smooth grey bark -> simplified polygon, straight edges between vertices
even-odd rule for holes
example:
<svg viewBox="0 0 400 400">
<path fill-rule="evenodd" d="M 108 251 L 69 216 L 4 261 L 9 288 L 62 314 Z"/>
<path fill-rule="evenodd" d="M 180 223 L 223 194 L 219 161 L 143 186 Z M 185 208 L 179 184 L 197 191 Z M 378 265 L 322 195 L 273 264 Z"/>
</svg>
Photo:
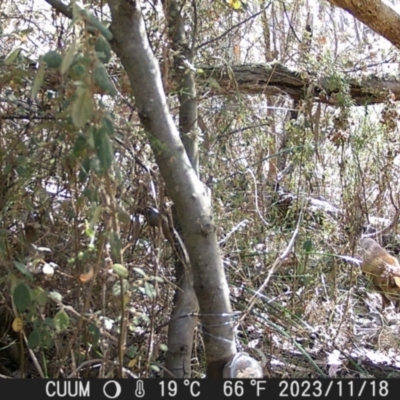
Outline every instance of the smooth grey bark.
<svg viewBox="0 0 400 400">
<path fill-rule="evenodd" d="M 199 166 L 199 160 L 197 130 L 197 97 L 194 73 L 192 69 L 194 54 L 193 55 L 194 39 L 189 45 L 185 32 L 185 22 L 182 13 L 182 6 L 175 0 L 164 0 L 163 2 L 168 23 L 168 29 L 169 37 L 172 43 L 172 47 L 175 52 L 174 61 L 173 77 L 178 83 L 177 89 L 180 106 L 179 111 L 179 127 L 182 141 L 189 158 L 194 169 L 198 174 Z"/>
<path fill-rule="evenodd" d="M 171 78 L 177 82 L 178 98 L 180 104 L 179 111 L 179 126 L 180 136 L 193 169 L 199 176 L 199 163 L 197 129 L 197 99 L 194 74 L 188 67 L 186 63 L 192 64 L 193 58 L 193 52 L 187 43 L 182 10 L 177 1 L 173 0 L 164 0 L 163 4 L 168 24 L 168 34 L 174 54 L 174 65 Z M 183 257 L 175 257 L 175 272 L 177 288 L 174 297 L 170 323 L 168 327 L 168 350 L 166 357 L 164 377 L 169 378 L 186 378 L 191 377 L 191 361 L 194 333 L 195 328 L 199 319 L 190 315 L 198 310 L 198 303 L 196 294 L 194 290 L 190 265 L 185 265 Z M 177 209 L 173 206 L 173 216 L 177 231 L 181 232 L 180 224 L 177 220 Z"/>
<path fill-rule="evenodd" d="M 217 242 L 216 228 L 212 214 L 210 200 L 205 186 L 199 179 L 188 157 L 168 109 L 162 85 L 160 70 L 148 41 L 139 1 L 119 0 L 109 0 L 112 18 L 111 30 L 114 37 L 111 43 L 127 73 L 131 84 L 141 122 L 147 133 L 169 195 L 174 203 L 182 229 L 193 272 L 194 286 L 199 302 L 207 361 L 207 377 L 222 377 L 223 364 L 236 352 L 233 331 L 228 287 Z"/>
</svg>

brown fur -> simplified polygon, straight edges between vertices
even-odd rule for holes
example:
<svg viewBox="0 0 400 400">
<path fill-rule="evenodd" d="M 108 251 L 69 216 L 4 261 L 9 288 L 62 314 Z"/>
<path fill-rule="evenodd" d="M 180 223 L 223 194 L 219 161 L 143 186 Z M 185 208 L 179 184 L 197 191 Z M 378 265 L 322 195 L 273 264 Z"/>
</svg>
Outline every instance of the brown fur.
<svg viewBox="0 0 400 400">
<path fill-rule="evenodd" d="M 400 265 L 397 259 L 392 256 L 374 240 L 370 238 L 365 238 L 361 240 L 360 244 L 363 250 L 363 261 L 361 265 L 362 272 L 372 281 L 375 290 L 381 294 L 382 298 L 382 310 L 393 301 L 397 309 L 399 307 L 400 299 Z"/>
</svg>

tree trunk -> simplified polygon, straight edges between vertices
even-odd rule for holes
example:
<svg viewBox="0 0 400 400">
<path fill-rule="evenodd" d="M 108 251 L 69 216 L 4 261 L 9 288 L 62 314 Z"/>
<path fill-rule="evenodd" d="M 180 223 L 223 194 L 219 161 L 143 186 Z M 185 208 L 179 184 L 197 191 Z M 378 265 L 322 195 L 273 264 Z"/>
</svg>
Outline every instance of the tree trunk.
<svg viewBox="0 0 400 400">
<path fill-rule="evenodd" d="M 158 64 L 151 50 L 147 37 L 139 1 L 117 0 L 109 0 L 112 18 L 111 30 L 114 37 L 112 41 L 113 49 L 120 58 L 130 80 L 140 119 L 149 137 L 154 154 L 167 188 L 169 195 L 174 202 L 183 233 L 193 272 L 194 286 L 199 301 L 207 361 L 207 376 L 212 377 L 222 377 L 223 366 L 235 352 L 235 347 L 228 287 L 217 242 L 216 227 L 212 216 L 210 200 L 206 187 L 199 179 L 189 159 L 170 114 L 167 105 Z"/>
<path fill-rule="evenodd" d="M 179 115 L 179 128 L 182 141 L 194 171 L 199 175 L 199 164 L 197 130 L 197 99 L 193 72 L 186 67 L 184 62 L 193 63 L 193 54 L 186 41 L 183 15 L 181 13 L 182 9 L 175 0 L 167 0 L 163 2 L 168 24 L 168 31 L 174 53 L 174 63 L 173 74 L 173 78 L 177 83 L 180 106 Z M 198 303 L 193 284 L 192 274 L 189 263 L 184 263 L 184 257 L 175 257 L 175 272 L 177 288 L 174 295 L 173 306 L 168 332 L 168 350 L 166 358 L 164 378 L 186 378 L 191 377 L 191 360 L 193 344 L 194 331 L 199 319 L 191 314 L 198 311 Z M 176 206 L 173 210 L 174 224 L 179 234 L 182 230 L 178 221 Z"/>
</svg>

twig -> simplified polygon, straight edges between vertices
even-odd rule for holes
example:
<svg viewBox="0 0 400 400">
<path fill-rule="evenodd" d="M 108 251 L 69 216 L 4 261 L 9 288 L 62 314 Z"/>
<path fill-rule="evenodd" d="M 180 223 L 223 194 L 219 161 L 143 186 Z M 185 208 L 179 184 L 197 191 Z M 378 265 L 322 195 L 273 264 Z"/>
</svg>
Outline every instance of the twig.
<svg viewBox="0 0 400 400">
<path fill-rule="evenodd" d="M 81 363 L 78 367 L 67 376 L 67 380 L 68 379 L 74 378 L 77 372 L 78 372 L 86 366 L 91 364 L 98 363 L 101 365 L 104 361 L 103 359 L 92 359 Z M 139 377 L 132 373 L 129 369 L 123 368 L 123 372 L 135 379 L 139 379 L 137 378 Z M 114 361 L 105 361 L 113 365 L 118 365 L 118 363 Z"/>
<path fill-rule="evenodd" d="M 84 316 L 78 312 L 71 306 L 67 306 L 65 305 L 61 302 L 50 296 L 48 297 L 53 301 L 63 310 L 69 311 L 80 319 L 84 320 L 89 323 L 94 323 L 94 321 Z M 98 327 L 101 331 L 104 336 L 105 336 L 111 341 L 115 343 L 118 343 L 118 339 L 114 336 L 105 330 L 104 328 Z"/>
<path fill-rule="evenodd" d="M 272 3 L 273 2 L 269 2 L 267 5 L 258 12 L 254 14 L 233 26 L 227 30 L 222 34 L 221 35 L 202 43 L 195 48 L 196 51 L 212 43 L 221 39 L 226 36 L 232 31 L 236 29 L 242 25 L 255 18 L 269 8 L 269 7 Z M 48 1 L 55 1 L 53 0 L 45 0 Z"/>
<path fill-rule="evenodd" d="M 27 347 L 27 349 L 32 360 L 41 378 L 45 378 L 43 371 L 33 351 L 30 349 L 27 338 L 25 333 L 23 331 L 23 335 L 24 341 Z"/>
<path fill-rule="evenodd" d="M 276 270 L 281 264 L 282 262 L 288 255 L 294 246 L 295 240 L 299 232 L 300 225 L 302 218 L 302 209 L 300 213 L 295 230 L 287 247 L 283 253 L 276 259 L 271 268 L 266 279 L 264 281 L 260 288 L 257 291 L 250 300 L 249 305 L 246 311 L 242 316 L 241 321 L 243 320 L 253 307 L 257 299 L 261 293 L 268 284 L 272 276 Z"/>
<path fill-rule="evenodd" d="M 221 240 L 217 243 L 220 245 L 227 242 L 232 235 L 243 226 L 244 226 L 250 221 L 246 219 L 245 219 L 239 223 Z"/>
</svg>

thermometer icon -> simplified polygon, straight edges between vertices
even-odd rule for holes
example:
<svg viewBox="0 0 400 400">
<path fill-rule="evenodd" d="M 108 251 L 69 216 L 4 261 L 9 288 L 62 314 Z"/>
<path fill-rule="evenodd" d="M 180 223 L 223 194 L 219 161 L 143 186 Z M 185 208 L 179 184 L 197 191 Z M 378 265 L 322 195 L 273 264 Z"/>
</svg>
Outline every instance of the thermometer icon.
<svg viewBox="0 0 400 400">
<path fill-rule="evenodd" d="M 139 398 L 143 397 L 145 394 L 143 382 L 142 380 L 137 380 L 135 394 L 136 397 Z"/>
</svg>

